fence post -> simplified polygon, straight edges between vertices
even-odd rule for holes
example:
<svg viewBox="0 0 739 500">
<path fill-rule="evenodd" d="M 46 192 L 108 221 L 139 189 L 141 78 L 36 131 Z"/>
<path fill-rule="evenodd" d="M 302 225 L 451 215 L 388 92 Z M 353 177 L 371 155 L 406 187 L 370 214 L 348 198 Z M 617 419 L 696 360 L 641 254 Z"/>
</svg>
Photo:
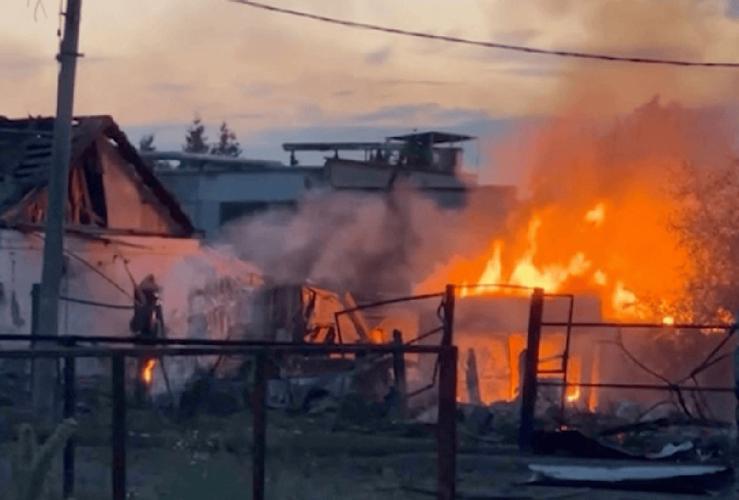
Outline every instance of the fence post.
<svg viewBox="0 0 739 500">
<path fill-rule="evenodd" d="M 112 420 L 112 487 L 114 500 L 126 500 L 126 405 L 125 382 L 125 356 L 116 353 L 112 358 L 112 393 L 113 397 Z"/>
<path fill-rule="evenodd" d="M 41 393 L 43 387 L 47 382 L 40 377 L 43 362 L 50 363 L 52 361 L 35 358 L 30 361 L 31 375 L 30 387 L 33 400 L 34 408 L 41 407 L 44 397 Z M 34 282 L 31 289 L 31 318 L 30 331 L 31 337 L 30 342 L 31 348 L 37 347 L 36 336 L 42 334 L 39 331 L 38 321 L 40 290 L 40 284 Z M 38 422 L 43 420 L 37 416 Z"/>
<path fill-rule="evenodd" d="M 39 311 L 40 289 L 40 284 L 34 283 L 31 290 L 31 336 L 40 335 L 38 324 L 39 320 Z"/>
<path fill-rule="evenodd" d="M 444 317 L 443 330 L 442 345 L 449 346 L 453 345 L 453 329 L 456 292 L 455 285 L 450 284 L 446 286 L 443 304 L 443 319 Z"/>
<path fill-rule="evenodd" d="M 519 432 L 519 449 L 526 451 L 531 451 L 534 428 L 535 410 L 537 395 L 537 387 L 539 352 L 541 333 L 541 327 L 543 311 L 544 291 L 540 288 L 536 288 L 532 295 L 531 300 L 525 361 L 521 403 L 521 412 Z"/>
<path fill-rule="evenodd" d="M 403 349 L 403 342 L 402 333 L 398 330 L 393 330 L 393 345 L 396 348 L 393 353 L 393 370 L 397 400 L 396 403 L 399 418 L 404 419 L 407 415 L 407 385 L 405 357 Z"/>
<path fill-rule="evenodd" d="M 76 358 L 72 356 L 65 357 L 63 374 L 64 382 L 64 397 L 63 414 L 65 419 L 75 417 L 76 395 Z M 66 443 L 63 454 L 63 498 L 67 499 L 74 497 L 75 469 L 75 441 L 73 435 Z"/>
<path fill-rule="evenodd" d="M 266 400 L 267 392 L 266 369 L 266 353 L 263 351 L 256 355 L 255 375 L 253 395 L 253 420 L 252 424 L 253 428 L 252 471 L 252 500 L 264 500 L 265 494 L 266 428 Z"/>
<path fill-rule="evenodd" d="M 456 496 L 456 463 L 457 441 L 456 415 L 457 385 L 457 360 L 458 352 L 456 346 L 442 346 L 439 356 L 439 378 L 438 401 L 437 434 L 438 452 L 437 463 L 437 476 L 438 480 L 437 493 L 439 500 L 454 500 Z"/>
</svg>

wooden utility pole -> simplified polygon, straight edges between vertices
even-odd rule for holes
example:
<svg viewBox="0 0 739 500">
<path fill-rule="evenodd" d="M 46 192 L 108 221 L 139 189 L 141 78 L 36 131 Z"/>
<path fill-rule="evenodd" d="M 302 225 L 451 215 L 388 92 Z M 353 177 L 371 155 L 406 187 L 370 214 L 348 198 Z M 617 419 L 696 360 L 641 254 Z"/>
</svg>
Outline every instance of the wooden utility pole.
<svg viewBox="0 0 739 500">
<path fill-rule="evenodd" d="M 39 320 L 37 334 L 46 335 L 58 335 L 59 291 L 63 270 L 64 225 L 68 194 L 68 180 L 71 151 L 71 141 L 75 79 L 78 54 L 81 0 L 68 0 L 64 14 L 64 30 L 57 59 L 60 63 L 56 112 L 53 135 L 52 161 L 47 191 L 48 195 L 41 285 L 38 316 Z M 34 405 L 37 410 L 51 409 L 52 403 L 56 361 L 38 360 L 34 367 Z"/>
</svg>

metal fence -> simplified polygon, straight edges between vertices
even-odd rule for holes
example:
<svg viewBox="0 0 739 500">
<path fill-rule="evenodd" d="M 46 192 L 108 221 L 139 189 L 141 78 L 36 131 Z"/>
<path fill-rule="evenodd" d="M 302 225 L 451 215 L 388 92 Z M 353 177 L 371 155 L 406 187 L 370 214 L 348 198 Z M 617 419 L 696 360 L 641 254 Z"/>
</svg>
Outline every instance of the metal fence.
<svg viewBox="0 0 739 500">
<path fill-rule="evenodd" d="M 127 477 L 126 454 L 127 446 L 126 359 L 161 359 L 165 357 L 210 356 L 234 356 L 254 359 L 254 381 L 251 393 L 252 425 L 252 484 L 251 499 L 260 500 L 265 499 L 266 441 L 267 417 L 266 405 L 268 374 L 266 368 L 269 358 L 283 355 L 339 355 L 343 356 L 384 355 L 399 359 L 408 354 L 425 354 L 438 356 L 432 384 L 438 385 L 438 414 L 436 426 L 437 458 L 437 491 L 439 499 L 454 499 L 456 489 L 456 455 L 457 349 L 452 343 L 454 300 L 454 287 L 448 287 L 446 294 L 434 294 L 433 297 L 445 297 L 439 309 L 442 326 L 431 334 L 442 332 L 442 341 L 435 345 L 420 345 L 418 337 L 407 343 L 338 345 L 334 344 L 306 344 L 221 340 L 207 340 L 178 338 L 144 339 L 134 337 L 82 336 L 0 335 L 0 342 L 34 342 L 33 349 L 25 348 L 0 350 L 0 359 L 33 360 L 46 359 L 63 360 L 62 376 L 63 418 L 75 418 L 77 396 L 76 377 L 77 360 L 84 358 L 110 359 L 112 404 L 111 421 L 111 461 L 112 499 L 119 500 L 127 498 Z M 62 487 L 64 498 L 71 498 L 75 491 L 75 441 L 73 437 L 67 444 L 63 452 Z"/>
<path fill-rule="evenodd" d="M 735 386 L 701 386 L 696 379 L 697 375 L 729 357 L 734 355 L 733 351 L 727 353 L 721 351 L 729 344 L 737 329 L 737 324 L 699 324 L 695 323 L 675 324 L 627 322 L 578 322 L 573 320 L 574 296 L 565 294 L 547 294 L 541 289 L 536 289 L 532 292 L 529 319 L 522 396 L 521 417 L 519 436 L 519 446 L 526 450 L 531 450 L 534 431 L 534 416 L 539 387 L 556 387 L 561 388 L 560 426 L 565 426 L 565 395 L 568 387 L 577 386 L 585 388 L 616 389 L 626 389 L 638 391 L 664 391 L 676 395 L 680 405 L 685 409 L 684 393 L 735 393 Z M 662 330 L 666 328 L 677 330 L 723 332 L 723 336 L 702 360 L 682 378 L 671 380 L 660 374 L 626 351 L 626 356 L 642 371 L 656 380 L 654 384 L 647 384 L 618 382 L 593 382 L 569 381 L 568 370 L 571 357 L 571 337 L 574 330 L 585 329 L 597 331 L 605 329 L 628 330 Z M 561 368 L 549 370 L 539 370 L 542 331 L 547 328 L 565 329 L 565 343 L 563 352 L 558 356 L 561 362 Z M 543 321 L 546 299 L 555 297 L 570 300 L 567 321 Z M 562 381 L 539 380 L 539 374 L 562 374 Z M 686 385 L 691 380 L 694 385 Z"/>
</svg>

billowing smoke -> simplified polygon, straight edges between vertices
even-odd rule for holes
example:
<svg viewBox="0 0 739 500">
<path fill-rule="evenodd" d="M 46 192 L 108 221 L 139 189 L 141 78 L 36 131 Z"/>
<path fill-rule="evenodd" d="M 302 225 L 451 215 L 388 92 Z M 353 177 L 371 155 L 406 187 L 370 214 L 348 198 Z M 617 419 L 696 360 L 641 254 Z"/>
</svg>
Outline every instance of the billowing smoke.
<svg viewBox="0 0 739 500">
<path fill-rule="evenodd" d="M 464 231 L 471 222 L 461 210 L 441 208 L 426 196 L 408 187 L 400 186 L 393 191 L 379 194 L 343 193 L 320 193 L 301 201 L 295 211 L 275 211 L 241 220 L 228 227 L 221 236 L 236 248 L 241 257 L 259 266 L 268 277 L 278 283 L 297 283 L 310 282 L 338 291 L 348 290 L 370 295 L 380 293 L 401 294 L 410 292 L 413 284 L 428 276 L 436 264 L 447 259 L 480 236 L 480 232 Z M 474 222 L 491 229 L 500 216 L 498 212 L 493 211 Z"/>
</svg>

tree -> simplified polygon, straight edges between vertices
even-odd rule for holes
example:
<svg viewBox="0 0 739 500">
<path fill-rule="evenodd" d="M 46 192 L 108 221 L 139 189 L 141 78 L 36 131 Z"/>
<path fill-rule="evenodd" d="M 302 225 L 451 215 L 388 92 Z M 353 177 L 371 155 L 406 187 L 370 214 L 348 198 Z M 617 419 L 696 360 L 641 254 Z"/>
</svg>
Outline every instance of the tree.
<svg viewBox="0 0 739 500">
<path fill-rule="evenodd" d="M 142 136 L 139 142 L 139 153 L 143 154 L 156 152 L 156 148 L 154 144 L 154 134 L 146 134 Z M 144 160 L 151 168 L 158 169 L 165 169 L 170 168 L 169 162 L 165 161 L 153 160 L 149 158 L 145 158 Z"/>
<path fill-rule="evenodd" d="M 211 154 L 225 156 L 238 157 L 242 151 L 239 143 L 234 132 L 230 129 L 225 121 L 223 121 L 219 129 L 219 133 L 218 142 L 213 145 L 210 150 Z"/>
<path fill-rule="evenodd" d="M 689 251 L 694 267 L 689 286 L 692 309 L 699 320 L 728 320 L 730 314 L 736 315 L 739 310 L 739 262 L 739 160 L 726 165 L 710 168 L 700 168 L 690 164 L 684 166 L 675 196 L 682 201 L 681 208 L 674 218 L 673 225 L 685 247 Z"/>
<path fill-rule="evenodd" d="M 196 115 L 192 123 L 188 129 L 187 134 L 185 139 L 186 141 L 182 148 L 184 152 L 200 154 L 208 153 L 209 149 L 207 138 L 205 135 L 205 127 L 200 117 Z"/>
<path fill-rule="evenodd" d="M 146 134 L 140 139 L 139 144 L 139 151 L 143 153 L 156 151 L 156 147 L 154 145 L 154 134 Z"/>
</svg>

